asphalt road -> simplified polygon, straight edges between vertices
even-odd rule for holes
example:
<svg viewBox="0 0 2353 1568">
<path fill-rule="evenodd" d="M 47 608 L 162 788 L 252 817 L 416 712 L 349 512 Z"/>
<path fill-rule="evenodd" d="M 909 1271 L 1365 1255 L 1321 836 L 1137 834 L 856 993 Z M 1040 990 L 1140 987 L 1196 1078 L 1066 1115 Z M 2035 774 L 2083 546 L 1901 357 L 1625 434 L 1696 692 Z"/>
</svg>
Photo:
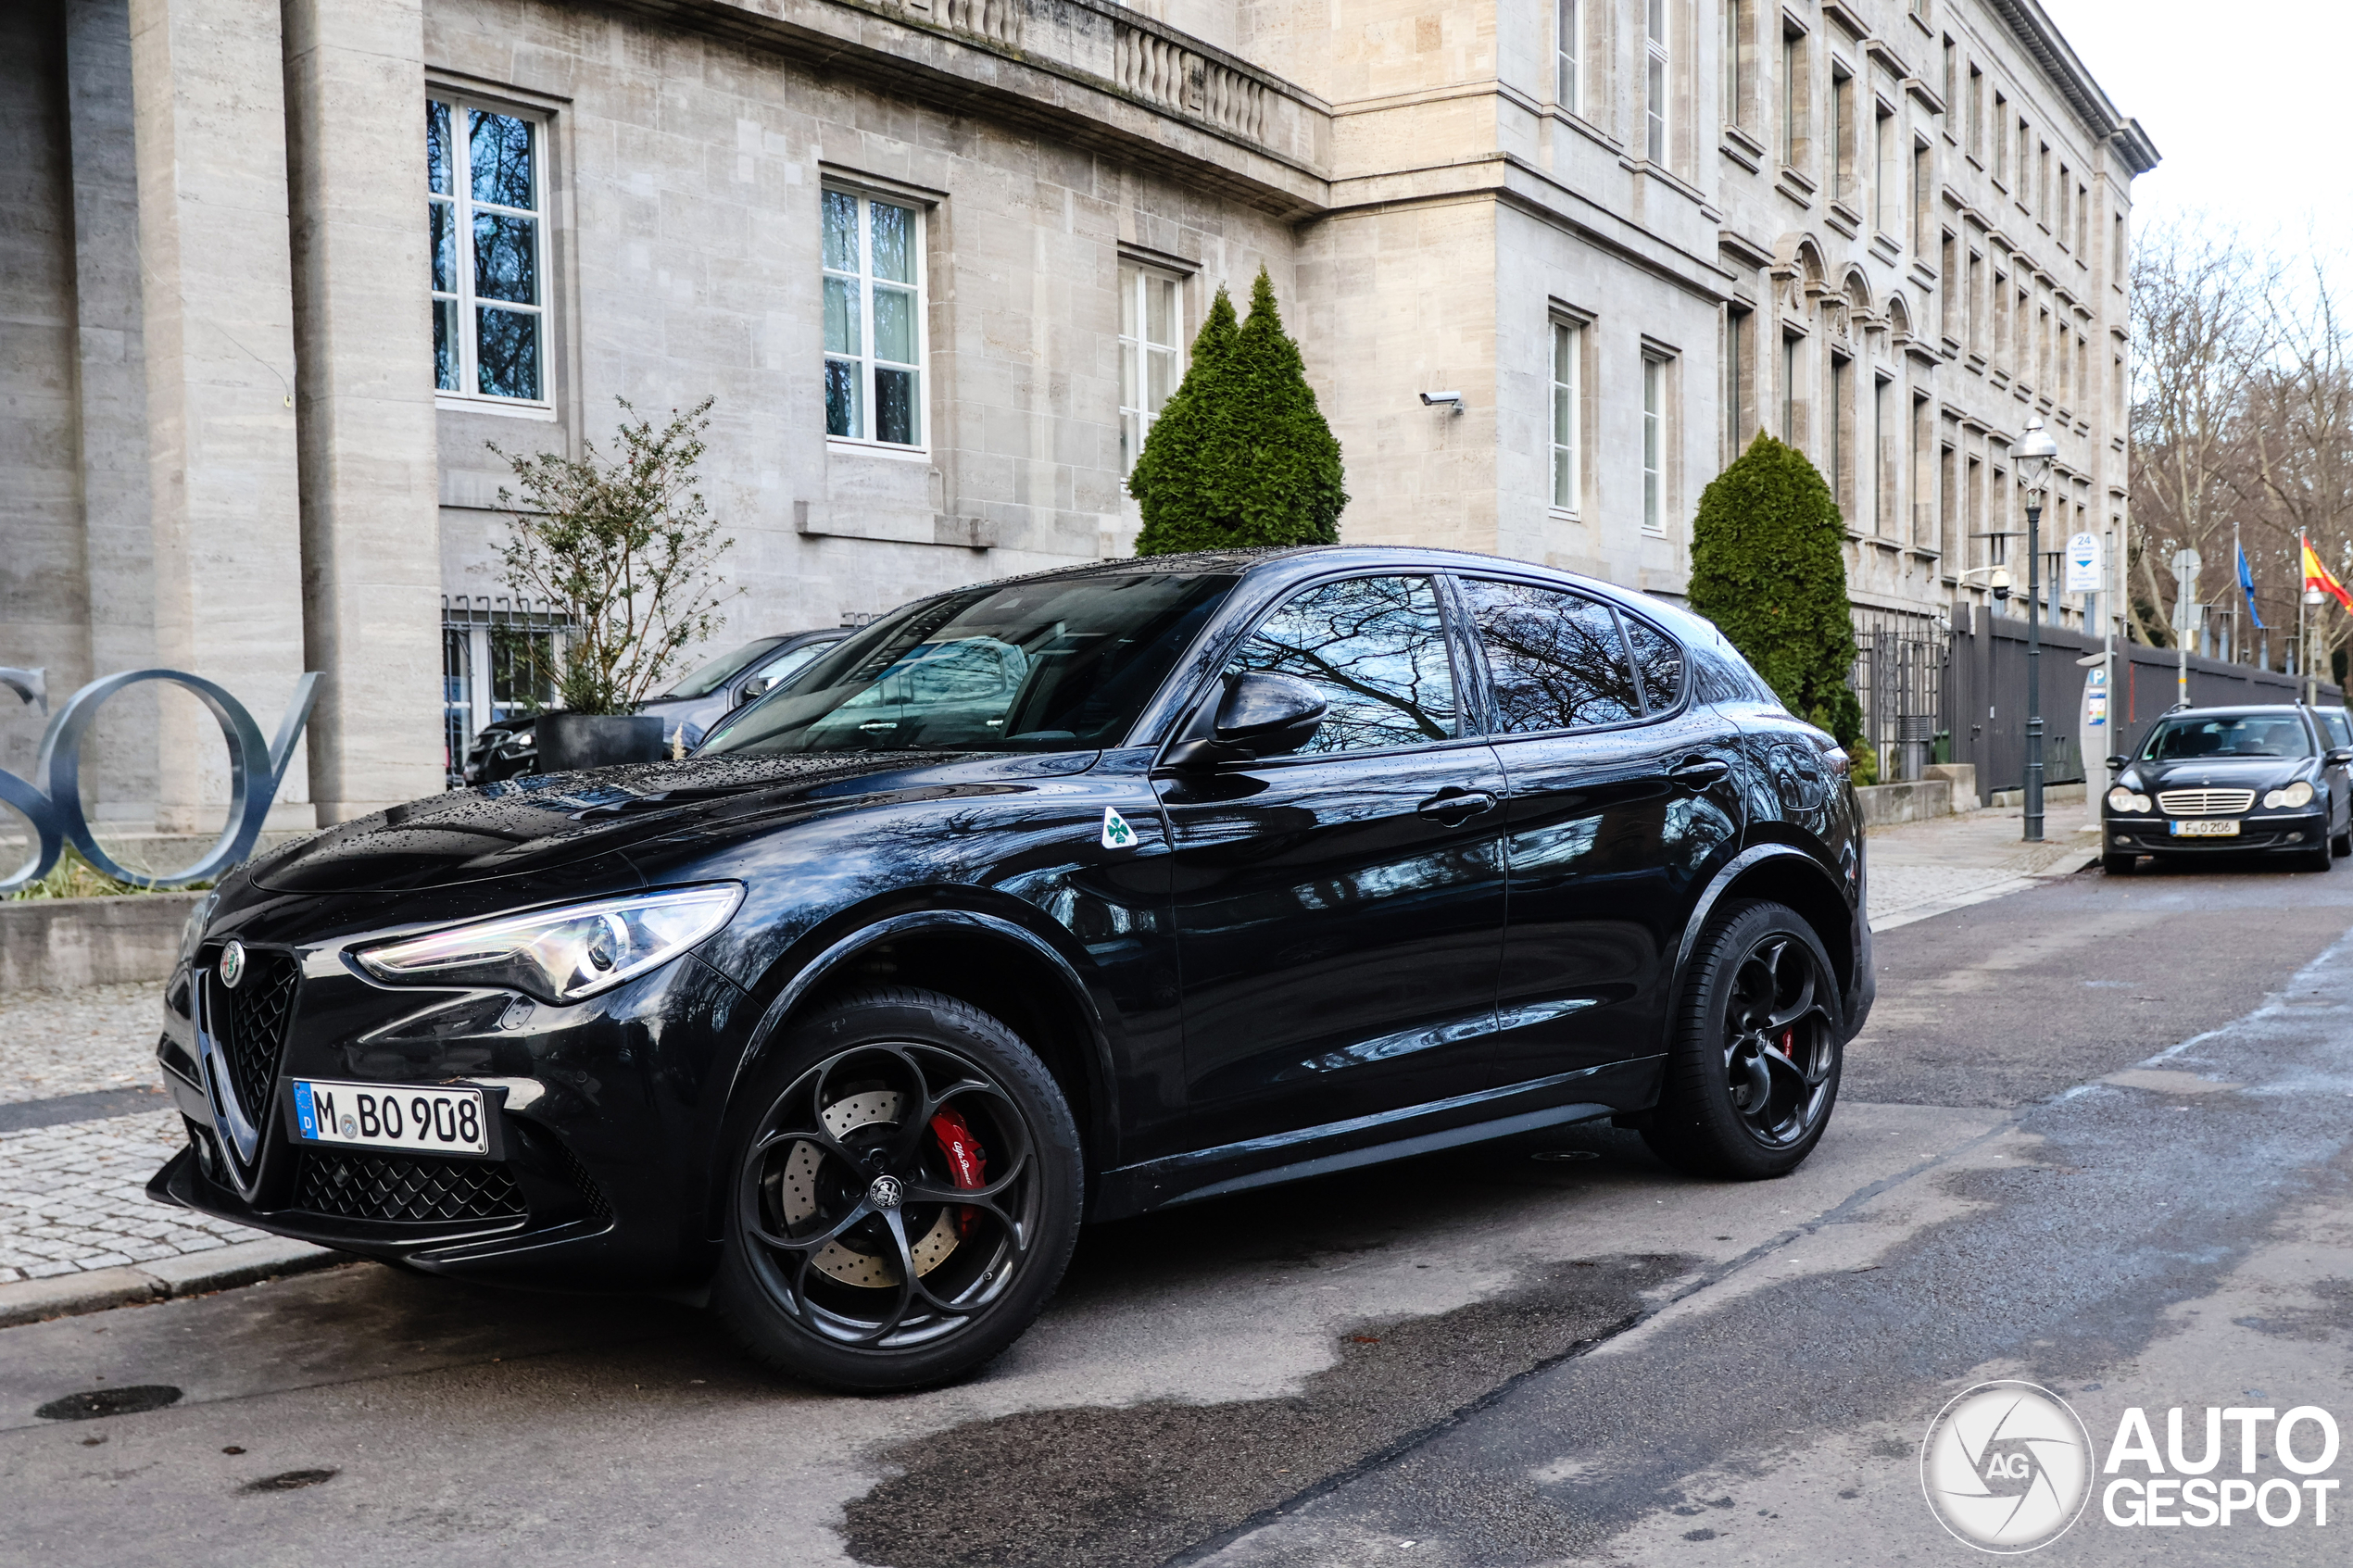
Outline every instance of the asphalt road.
<svg viewBox="0 0 2353 1568">
<path fill-rule="evenodd" d="M 1847 1092 L 1821 1149 L 1792 1178 L 1745 1186 L 1683 1181 L 1609 1130 L 1411 1164 L 1090 1233 L 1054 1308 L 1013 1352 L 958 1387 L 877 1400 L 821 1397 L 761 1375 L 696 1311 L 660 1301 L 497 1295 L 369 1266 L 0 1333 L 0 1562 L 568 1562 L 950 1564 L 1820 1563 L 1976 1561 L 1927 1512 L 1917 1455 L 1926 1423 L 1953 1394 L 1985 1378 L 2025 1377 L 2068 1398 L 2103 1456 L 2126 1407 L 2185 1407 L 2225 1406 L 2323 1406 L 2353 1424 L 2353 868 L 2324 876 L 2265 872 L 2068 878 L 1883 935 L 1880 1011 L 1851 1054 Z M 2097 1502 L 2039 1562 L 2341 1562 L 2340 1520 L 2156 1532 L 2107 1524 Z M 34 1413 L 61 1396 L 150 1386 L 180 1390 L 168 1408 L 73 1422 Z M 2257 1476 L 2287 1476 L 2263 1441 Z"/>
</svg>

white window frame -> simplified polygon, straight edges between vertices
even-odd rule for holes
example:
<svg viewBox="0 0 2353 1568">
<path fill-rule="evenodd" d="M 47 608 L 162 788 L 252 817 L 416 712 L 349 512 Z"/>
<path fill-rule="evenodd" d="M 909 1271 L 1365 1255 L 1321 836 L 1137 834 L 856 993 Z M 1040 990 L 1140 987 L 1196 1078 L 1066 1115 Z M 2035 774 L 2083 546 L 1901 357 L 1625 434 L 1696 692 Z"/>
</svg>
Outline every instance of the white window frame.
<svg viewBox="0 0 2353 1568">
<path fill-rule="evenodd" d="M 1642 359 L 1642 458 L 1643 490 L 1642 507 L 1642 532 L 1658 537 L 1666 534 L 1668 380 L 1672 362 L 1664 355 L 1645 352 Z"/>
<path fill-rule="evenodd" d="M 1670 0 L 1645 0 L 1645 157 L 1651 164 L 1667 168 L 1672 151 L 1670 112 L 1672 92 L 1669 25 Z"/>
<path fill-rule="evenodd" d="M 1582 116 L 1584 106 L 1582 73 L 1582 0 L 1555 0 L 1555 102 L 1568 114 Z"/>
<path fill-rule="evenodd" d="M 1584 412 L 1582 367 L 1585 322 L 1554 316 L 1551 320 L 1550 420 L 1551 492 L 1550 513 L 1572 521 L 1580 517 L 1583 484 L 1582 433 Z"/>
<path fill-rule="evenodd" d="M 1117 335 L 1120 357 L 1119 416 L 1122 445 L 1122 476 L 1130 474 L 1162 410 L 1147 408 L 1148 356 L 1155 351 L 1169 352 L 1173 363 L 1168 393 L 1173 395 L 1185 372 L 1187 360 L 1185 307 L 1187 276 L 1176 271 L 1124 257 L 1120 259 L 1121 328 Z M 1156 285 L 1170 289 L 1170 343 L 1156 344 L 1148 337 L 1150 290 Z M 1132 450 L 1126 445 L 1131 418 L 1138 433 Z M 1137 330 L 1132 333 L 1126 330 L 1131 313 Z"/>
<path fill-rule="evenodd" d="M 928 209 L 924 203 L 892 192 L 871 190 L 850 183 L 827 181 L 820 187 L 821 337 L 822 362 L 855 364 L 860 392 L 857 433 L 844 435 L 826 431 L 829 448 L 912 458 L 929 455 L 933 423 L 928 408 L 932 383 L 929 363 L 927 245 Z M 912 288 L 914 297 L 912 323 L 916 342 L 913 363 L 875 358 L 873 305 L 875 282 L 872 267 L 872 208 L 876 203 L 903 209 L 912 215 L 912 284 L 882 279 L 887 288 Z M 918 440 L 911 444 L 883 440 L 871 434 L 875 420 L 874 371 L 878 363 L 886 368 L 913 370 L 916 382 L 914 404 Z M 853 354 L 823 347 L 823 279 L 853 280 L 856 284 L 860 348 Z M 857 200 L 858 270 L 853 274 L 825 266 L 823 248 L 824 200 L 826 195 L 847 196 Z M 823 408 L 826 383 L 821 379 L 820 401 Z"/>
<path fill-rule="evenodd" d="M 450 211 L 453 288 L 430 290 L 434 315 L 454 305 L 458 318 L 457 388 L 441 387 L 436 366 L 435 406 L 474 411 L 506 412 L 553 419 L 552 374 L 554 314 L 549 297 L 549 138 L 547 118 L 507 104 L 487 102 L 429 85 L 424 95 L 448 110 L 450 190 L 446 194 L 428 192 L 428 206 Z M 465 121 L 470 111 L 497 115 L 521 121 L 530 132 L 534 207 L 522 208 L 475 200 L 472 193 L 470 130 Z M 525 219 L 535 224 L 533 304 L 480 300 L 474 291 L 473 217 L 478 209 L 488 214 Z M 537 397 L 521 398 L 479 390 L 478 310 L 493 308 L 537 317 Z"/>
</svg>

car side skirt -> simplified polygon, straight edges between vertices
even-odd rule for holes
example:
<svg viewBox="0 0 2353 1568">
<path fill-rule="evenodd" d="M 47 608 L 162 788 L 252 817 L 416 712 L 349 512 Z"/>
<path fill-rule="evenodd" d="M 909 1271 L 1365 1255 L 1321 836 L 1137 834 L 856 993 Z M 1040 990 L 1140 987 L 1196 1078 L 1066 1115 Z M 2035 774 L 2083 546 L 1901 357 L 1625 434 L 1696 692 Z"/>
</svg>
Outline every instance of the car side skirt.
<svg viewBox="0 0 2353 1568">
<path fill-rule="evenodd" d="M 1103 1173 L 1089 1219 L 1099 1222 L 1645 1109 L 1655 1100 L 1664 1058 L 1648 1056 L 1370 1115 L 1203 1149 Z"/>
</svg>

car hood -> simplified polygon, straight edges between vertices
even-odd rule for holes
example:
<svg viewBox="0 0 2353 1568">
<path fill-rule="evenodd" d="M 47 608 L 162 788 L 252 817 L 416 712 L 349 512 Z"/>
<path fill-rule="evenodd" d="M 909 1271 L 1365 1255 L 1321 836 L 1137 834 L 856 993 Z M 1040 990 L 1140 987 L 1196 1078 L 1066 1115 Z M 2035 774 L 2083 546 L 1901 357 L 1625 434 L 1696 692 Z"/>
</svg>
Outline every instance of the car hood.
<svg viewBox="0 0 2353 1568">
<path fill-rule="evenodd" d="M 320 894 L 407 891 L 530 874 L 619 851 L 688 829 L 753 832 L 813 810 L 832 809 L 902 791 L 1083 771 L 1098 752 L 1039 755 L 872 753 L 764 758 L 698 759 L 524 778 L 431 797 L 335 827 L 254 860 L 253 883 L 268 891 Z"/>
<path fill-rule="evenodd" d="M 2293 759 L 2195 759 L 2165 763 L 2136 762 L 2131 771 L 2144 792 L 2208 787 L 2217 788 L 2264 789 L 2303 774 L 2316 759 L 2309 758 Z"/>
</svg>

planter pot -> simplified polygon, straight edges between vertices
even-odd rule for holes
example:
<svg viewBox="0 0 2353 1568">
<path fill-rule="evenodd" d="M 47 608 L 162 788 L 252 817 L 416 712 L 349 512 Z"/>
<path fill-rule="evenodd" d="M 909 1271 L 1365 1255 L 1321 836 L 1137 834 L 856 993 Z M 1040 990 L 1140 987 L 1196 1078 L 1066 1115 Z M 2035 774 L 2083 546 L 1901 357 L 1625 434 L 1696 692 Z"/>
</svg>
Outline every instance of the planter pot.
<svg viewBox="0 0 2353 1568">
<path fill-rule="evenodd" d="M 552 712 L 542 715 L 535 725 L 539 772 L 555 772 L 661 760 L 666 754 L 661 720 L 654 716 L 609 716 Z"/>
</svg>

